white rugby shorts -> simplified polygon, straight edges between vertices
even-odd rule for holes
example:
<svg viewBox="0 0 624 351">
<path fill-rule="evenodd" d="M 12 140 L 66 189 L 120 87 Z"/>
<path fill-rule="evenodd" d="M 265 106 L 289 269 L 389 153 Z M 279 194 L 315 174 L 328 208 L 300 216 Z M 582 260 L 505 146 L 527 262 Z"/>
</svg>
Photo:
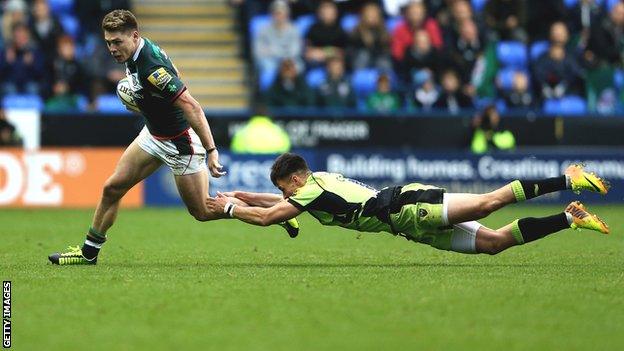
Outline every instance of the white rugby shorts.
<svg viewBox="0 0 624 351">
<path fill-rule="evenodd" d="M 143 150 L 159 159 L 169 167 L 174 175 L 186 175 L 199 172 L 206 168 L 206 151 L 201 142 L 199 137 L 191 127 L 176 136 L 163 138 L 154 136 L 148 131 L 147 127 L 143 127 L 140 133 L 137 137 L 138 144 Z"/>
</svg>

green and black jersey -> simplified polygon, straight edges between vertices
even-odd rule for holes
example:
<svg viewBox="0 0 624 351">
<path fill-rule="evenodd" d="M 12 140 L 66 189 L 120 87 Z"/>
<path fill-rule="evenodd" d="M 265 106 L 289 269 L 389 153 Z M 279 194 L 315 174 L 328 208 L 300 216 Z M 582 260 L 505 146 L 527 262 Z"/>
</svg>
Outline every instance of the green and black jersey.
<svg viewBox="0 0 624 351">
<path fill-rule="evenodd" d="M 189 128 L 189 124 L 185 118 L 182 110 L 174 105 L 175 101 L 187 88 L 178 77 L 178 73 L 173 63 L 161 48 L 147 38 L 141 38 L 137 51 L 126 63 L 126 73 L 131 83 L 135 100 L 145 119 L 146 125 L 151 134 L 157 137 L 172 137 L 180 134 Z"/>
<path fill-rule="evenodd" d="M 324 225 L 333 225 L 364 232 L 379 232 L 383 231 L 395 234 L 405 234 L 411 238 L 417 239 L 429 233 L 448 230 L 448 226 L 444 226 L 442 222 L 443 200 L 444 189 L 417 183 L 386 188 L 379 191 L 359 182 L 335 173 L 319 172 L 309 174 L 305 185 L 297 190 L 287 201 L 302 211 L 307 211 Z"/>
<path fill-rule="evenodd" d="M 297 190 L 295 194 L 288 198 L 289 202 L 302 211 L 307 211 L 324 225 L 334 225 L 366 232 L 390 231 L 389 225 L 374 217 L 361 216 L 362 209 L 367 201 L 376 196 L 376 190 L 363 184 L 345 177 L 339 174 L 322 172 L 317 172 L 310 174 L 305 185 Z"/>
</svg>

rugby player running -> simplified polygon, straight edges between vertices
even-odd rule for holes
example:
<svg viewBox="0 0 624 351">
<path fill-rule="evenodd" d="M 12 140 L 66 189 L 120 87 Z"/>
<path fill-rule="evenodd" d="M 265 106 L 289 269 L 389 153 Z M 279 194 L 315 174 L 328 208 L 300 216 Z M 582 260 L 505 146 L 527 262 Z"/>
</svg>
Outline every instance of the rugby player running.
<svg viewBox="0 0 624 351">
<path fill-rule="evenodd" d="M 114 10 L 106 15 L 102 22 L 103 36 L 110 53 L 117 62 L 125 64 L 127 77 L 136 102 L 145 120 L 145 126 L 136 138 L 127 148 L 121 157 L 112 175 L 104 184 L 102 194 L 82 248 L 70 246 L 67 252 L 50 254 L 48 258 L 55 265 L 96 264 L 99 251 L 107 238 L 106 233 L 115 221 L 121 199 L 135 185 L 157 170 L 164 162 L 173 173 L 179 193 L 190 214 L 198 221 L 206 221 L 223 217 L 208 210 L 206 205 L 209 183 L 208 169 L 213 177 L 225 175 L 219 162 L 219 155 L 210 129 L 200 104 L 193 98 L 180 78 L 175 66 L 163 50 L 153 42 L 140 36 L 137 19 L 129 10 Z M 298 234 L 297 220 L 281 224 L 288 232 L 291 237 Z M 238 199 L 229 199 L 240 205 L 245 205 Z"/>
<path fill-rule="evenodd" d="M 387 232 L 403 236 L 409 240 L 426 244 L 439 249 L 463 253 L 477 253 L 496 254 L 510 247 L 528 243 L 567 228 L 584 228 L 608 234 L 610 229 L 603 221 L 591 213 L 578 201 L 572 202 L 560 213 L 547 217 L 518 219 L 498 229 L 487 228 L 476 221 L 507 205 L 523 201 L 552 192 L 570 190 L 578 193 L 583 190 L 607 194 L 608 184 L 593 173 L 586 172 L 582 165 L 570 165 L 561 176 L 547 179 L 529 180 L 516 180 L 494 191 L 482 194 L 448 193 L 442 188 L 417 183 L 385 188 L 379 191 L 335 173 L 312 172 L 302 157 L 292 153 L 286 153 L 277 158 L 271 169 L 271 180 L 284 195 L 262 194 L 236 191 L 223 194 L 207 199 L 208 209 L 215 214 L 223 213 L 251 224 L 264 226 L 287 220 L 307 211 L 323 225 L 338 226 L 363 232 Z M 240 199 L 251 207 L 231 202 L 232 198 Z"/>
</svg>

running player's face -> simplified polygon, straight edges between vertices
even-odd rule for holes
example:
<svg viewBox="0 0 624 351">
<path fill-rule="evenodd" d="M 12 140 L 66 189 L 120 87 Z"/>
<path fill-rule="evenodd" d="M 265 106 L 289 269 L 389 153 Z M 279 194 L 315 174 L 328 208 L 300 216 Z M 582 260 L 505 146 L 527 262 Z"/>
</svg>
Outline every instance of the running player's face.
<svg viewBox="0 0 624 351">
<path fill-rule="evenodd" d="M 110 53 L 118 63 L 123 63 L 130 59 L 136 50 L 138 45 L 139 37 L 138 31 L 112 32 L 104 31 L 104 38 Z"/>
</svg>

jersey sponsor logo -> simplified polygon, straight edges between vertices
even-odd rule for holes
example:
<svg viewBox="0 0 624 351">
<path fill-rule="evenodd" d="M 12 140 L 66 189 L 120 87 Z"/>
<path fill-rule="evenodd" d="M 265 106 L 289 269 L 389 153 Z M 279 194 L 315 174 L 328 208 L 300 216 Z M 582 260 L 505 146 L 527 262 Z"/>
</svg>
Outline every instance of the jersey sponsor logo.
<svg viewBox="0 0 624 351">
<path fill-rule="evenodd" d="M 160 90 L 164 90 L 167 85 L 172 79 L 173 77 L 162 67 L 161 67 L 148 76 L 148 81 Z"/>
</svg>

